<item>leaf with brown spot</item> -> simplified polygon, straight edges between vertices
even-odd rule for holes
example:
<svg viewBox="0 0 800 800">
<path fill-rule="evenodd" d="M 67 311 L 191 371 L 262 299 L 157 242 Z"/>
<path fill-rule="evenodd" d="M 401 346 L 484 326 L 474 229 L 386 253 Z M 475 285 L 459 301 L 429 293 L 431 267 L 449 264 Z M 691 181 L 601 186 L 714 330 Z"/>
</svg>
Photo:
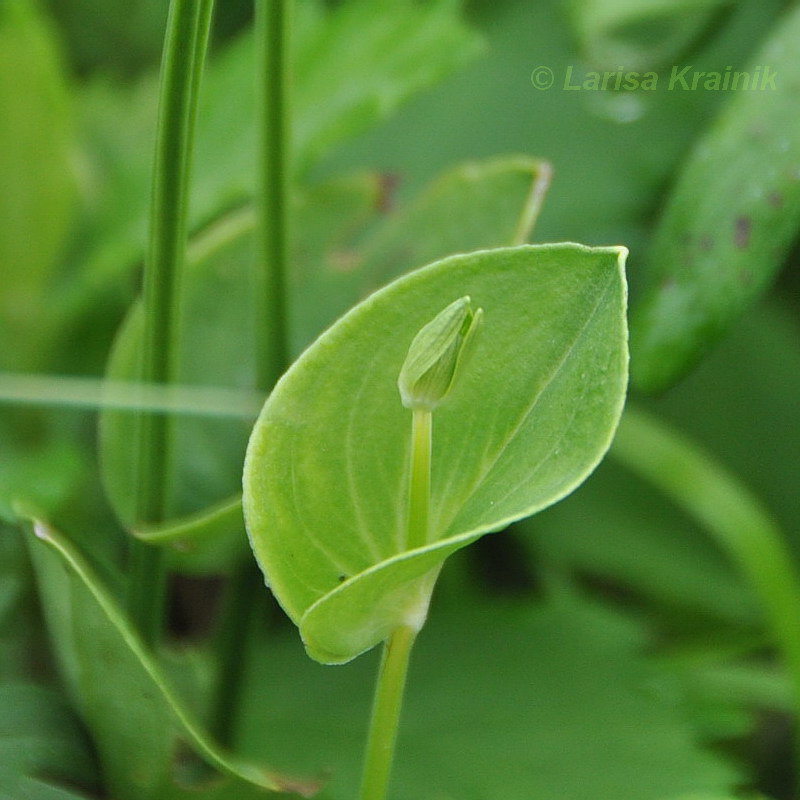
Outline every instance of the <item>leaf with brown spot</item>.
<svg viewBox="0 0 800 800">
<path fill-rule="evenodd" d="M 763 82 L 765 89 L 731 92 L 727 104 L 688 159 L 656 229 L 637 302 L 631 308 L 632 379 L 639 388 L 648 391 L 663 389 L 678 380 L 721 338 L 745 308 L 767 288 L 782 265 L 800 227 L 800 183 L 797 179 L 800 160 L 800 127 L 796 122 L 800 109 L 800 61 L 795 52 L 800 33 L 800 9 L 794 8 L 779 24 L 770 40 L 754 56 L 749 70 L 765 65 L 775 72 L 775 91 Z"/>
</svg>

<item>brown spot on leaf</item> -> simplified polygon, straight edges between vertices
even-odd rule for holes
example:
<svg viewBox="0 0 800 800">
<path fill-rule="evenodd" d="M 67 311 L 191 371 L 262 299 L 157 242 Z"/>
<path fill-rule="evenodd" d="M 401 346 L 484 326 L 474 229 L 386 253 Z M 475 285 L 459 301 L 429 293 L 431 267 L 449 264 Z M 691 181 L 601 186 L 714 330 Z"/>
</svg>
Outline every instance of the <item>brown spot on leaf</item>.
<svg viewBox="0 0 800 800">
<path fill-rule="evenodd" d="M 331 251 L 328 258 L 328 262 L 330 269 L 334 272 L 347 274 L 355 271 L 359 266 L 362 260 L 360 254 L 354 251 L 344 249 Z"/>
<path fill-rule="evenodd" d="M 734 241 L 737 248 L 744 249 L 749 246 L 752 227 L 752 222 L 750 218 L 746 216 L 736 217 L 734 229 Z"/>
<path fill-rule="evenodd" d="M 713 246 L 713 237 L 709 234 L 704 234 L 699 241 L 699 247 L 702 252 L 707 252 L 711 250 Z"/>
<path fill-rule="evenodd" d="M 378 195 L 376 202 L 376 210 L 382 213 L 388 213 L 394 208 L 394 198 L 395 192 L 400 182 L 400 177 L 397 173 L 385 172 L 380 174 L 379 179 Z"/>
<path fill-rule="evenodd" d="M 777 191 L 773 191 L 769 193 L 767 198 L 769 205 L 775 208 L 779 208 L 782 207 L 784 200 L 783 195 Z"/>
</svg>

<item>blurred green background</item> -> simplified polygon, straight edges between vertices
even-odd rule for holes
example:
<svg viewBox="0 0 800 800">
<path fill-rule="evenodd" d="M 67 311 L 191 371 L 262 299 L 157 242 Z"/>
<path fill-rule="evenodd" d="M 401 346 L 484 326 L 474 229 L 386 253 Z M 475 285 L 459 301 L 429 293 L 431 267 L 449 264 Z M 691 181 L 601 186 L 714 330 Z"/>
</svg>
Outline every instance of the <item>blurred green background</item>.
<svg viewBox="0 0 800 800">
<path fill-rule="evenodd" d="M 770 661 L 758 604 L 725 555 L 687 515 L 614 462 L 608 462 L 571 498 L 501 537 L 491 537 L 453 559 L 444 576 L 428 641 L 412 684 L 408 746 L 397 780 L 409 798 L 422 782 L 437 797 L 541 797 L 677 800 L 696 788 L 722 792 L 755 785 L 779 798 L 789 796 L 786 751 L 786 683 Z M 358 93 L 370 62 L 327 61 L 309 45 L 298 82 L 297 220 L 304 225 L 327 214 L 350 249 L 364 252 L 384 213 L 403 215 L 436 176 L 457 165 L 503 155 L 527 155 L 551 162 L 555 175 L 532 240 L 628 246 L 632 308 L 646 290 L 648 261 L 656 230 L 683 164 L 731 99 L 724 92 L 667 90 L 667 76 L 675 65 L 708 71 L 745 68 L 794 4 L 769 0 L 673 2 L 470 0 L 461 13 L 467 28 L 409 48 L 420 69 L 399 58 L 388 89 L 317 139 L 328 85 Z M 158 71 L 167 6 L 162 0 L 3 0 L 0 16 L 0 398 L 0 512 L 3 518 L 0 677 L 17 680 L 34 672 L 50 684 L 53 672 L 30 574 L 15 529 L 14 500 L 35 502 L 112 575 L 125 547 L 125 534 L 103 489 L 95 414 L 67 406 L 67 390 L 57 376 L 103 377 L 118 328 L 138 294 L 147 229 Z M 695 439 L 756 493 L 800 554 L 800 513 L 796 484 L 799 444 L 800 334 L 796 248 L 776 257 L 782 269 L 694 369 L 663 393 L 632 398 Z M 348 666 L 335 676 L 301 659 L 292 634 L 270 612 L 280 644 L 275 661 L 262 641 L 255 662 L 268 662 L 274 685 L 249 679 L 250 697 L 275 709 L 276 728 L 264 737 L 257 715 L 244 716 L 241 739 L 244 750 L 305 769 L 334 768 L 331 797 L 345 796 L 354 779 L 368 693 L 361 678 L 374 664 Z M 211 55 L 202 92 L 191 207 L 193 244 L 249 205 L 255 188 L 251 3 L 227 0 L 216 8 Z M 197 492 L 184 510 L 199 509 L 236 490 L 245 421 L 205 428 L 207 439 L 226 439 L 218 462 L 202 442 Z M 566 73 L 620 68 L 658 72 L 660 84 L 654 92 L 565 90 Z M 223 364 L 242 348 L 248 329 L 208 327 L 199 362 Z M 209 611 L 186 578 L 175 617 L 193 632 L 209 624 Z M 295 234 L 332 259 L 325 222 L 309 223 Z M 347 192 L 355 228 L 323 187 L 358 173 Z M 244 549 L 241 536 L 232 552 L 213 553 L 199 571 L 223 574 Z M 250 253 L 242 242 L 213 263 L 222 280 Z M 226 374 L 190 376 L 212 385 L 247 385 L 247 367 Z M 341 27 L 355 44 L 374 33 L 356 13 Z M 635 726 L 655 730 L 654 762 L 636 748 Z M 516 713 L 516 700 L 563 735 L 554 739 Z M 372 16 L 403 19 L 404 2 L 375 3 Z M 439 764 L 448 759 L 464 764 L 454 785 L 443 778 Z M 475 672 L 448 681 L 454 651 Z M 530 76 L 541 66 L 553 71 L 553 86 L 538 89 Z M 294 297 L 298 308 L 327 295 L 325 285 Z M 438 731 L 457 719 L 461 733 L 444 746 Z M 605 736 L 614 755 L 599 761 L 593 743 Z M 498 765 L 517 776 L 499 792 L 495 778 Z M 53 377 L 22 391 L 19 374 Z M 307 310 L 312 328 L 328 321 L 329 312 Z M 561 681 L 564 665 L 578 663 L 574 683 Z M 429 720 L 427 708 L 441 700 L 443 721 Z M 370 282 L 335 290 L 355 299 Z M 585 704 L 596 731 L 583 737 Z M 458 10 L 445 2 L 441 30 Z M 494 741 L 479 748 L 465 730 Z M 313 3 L 300 28 L 326 5 Z M 493 663 L 493 647 L 506 655 Z"/>
</svg>

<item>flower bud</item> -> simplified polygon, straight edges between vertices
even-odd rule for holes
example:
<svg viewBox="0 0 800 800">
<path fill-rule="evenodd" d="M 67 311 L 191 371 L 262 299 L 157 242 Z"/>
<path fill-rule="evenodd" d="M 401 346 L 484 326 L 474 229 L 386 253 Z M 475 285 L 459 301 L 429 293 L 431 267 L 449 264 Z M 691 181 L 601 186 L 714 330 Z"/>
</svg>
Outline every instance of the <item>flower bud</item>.
<svg viewBox="0 0 800 800">
<path fill-rule="evenodd" d="M 482 309 L 472 310 L 469 297 L 463 297 L 453 302 L 421 329 L 412 342 L 398 378 L 398 385 L 403 405 L 411 409 L 433 410 L 445 397 L 451 389 L 456 379 L 468 348 L 482 316 Z"/>
</svg>

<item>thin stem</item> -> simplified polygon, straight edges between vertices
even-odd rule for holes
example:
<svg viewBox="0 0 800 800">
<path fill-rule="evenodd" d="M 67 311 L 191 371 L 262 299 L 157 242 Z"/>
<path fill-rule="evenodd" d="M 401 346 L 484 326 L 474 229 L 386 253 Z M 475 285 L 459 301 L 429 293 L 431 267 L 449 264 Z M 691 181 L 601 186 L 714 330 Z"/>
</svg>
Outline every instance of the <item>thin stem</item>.
<svg viewBox="0 0 800 800">
<path fill-rule="evenodd" d="M 365 758 L 360 800 L 384 800 L 387 794 L 394 754 L 410 655 L 417 633 L 411 626 L 399 626 L 385 644 L 375 695 Z"/>
<path fill-rule="evenodd" d="M 149 244 L 145 265 L 144 286 L 145 327 L 141 377 L 144 382 L 166 384 L 174 378 L 174 364 L 177 353 L 177 310 L 179 305 L 181 273 L 185 256 L 189 178 L 199 83 L 209 36 L 213 0 L 171 0 L 163 58 L 155 158 Z M 138 427 L 137 492 L 137 523 L 162 521 L 168 513 L 169 439 L 169 419 L 166 414 L 141 414 Z M 146 643 L 152 644 L 157 640 L 163 619 L 166 590 L 166 575 L 161 550 L 132 541 L 128 604 L 130 612 Z"/>
<path fill-rule="evenodd" d="M 429 533 L 432 433 L 432 412 L 424 409 L 414 409 L 412 419 L 411 450 L 411 462 L 409 486 L 409 509 L 407 543 L 409 550 L 421 547 L 428 543 Z"/>
<path fill-rule="evenodd" d="M 800 580 L 795 561 L 778 526 L 746 487 L 693 443 L 645 413 L 628 407 L 624 415 L 611 452 L 618 460 L 653 483 L 700 521 L 743 572 L 762 604 L 773 637 L 782 654 L 792 685 L 796 720 L 800 717 Z M 800 735 L 796 739 L 797 762 L 800 766 Z"/>
<path fill-rule="evenodd" d="M 386 797 L 393 760 L 410 654 L 419 628 L 407 624 L 399 626 L 385 644 L 382 663 L 378 676 L 365 757 L 361 796 L 361 800 L 382 800 Z M 411 454 L 409 482 L 409 509 L 407 529 L 407 545 L 410 550 L 427 544 L 429 536 L 432 434 L 432 414 L 430 410 L 415 408 L 412 414 Z M 429 587 L 436 581 L 434 576 Z"/>
<path fill-rule="evenodd" d="M 216 633 L 215 649 L 218 657 L 217 678 L 210 714 L 213 733 L 222 745 L 233 746 L 244 684 L 243 676 L 249 653 L 250 634 L 254 630 L 256 621 L 263 619 L 255 611 L 263 611 L 265 606 L 257 601 L 264 586 L 262 574 L 253 559 L 245 559 L 230 580 L 221 623 Z"/>
<path fill-rule="evenodd" d="M 256 0 L 256 35 L 258 44 L 259 152 L 257 223 L 259 249 L 256 276 L 258 284 L 257 298 L 258 344 L 257 384 L 259 389 L 270 390 L 287 366 L 289 361 L 286 279 L 289 245 L 289 194 L 291 111 L 289 89 L 290 20 L 291 0 Z"/>
<path fill-rule="evenodd" d="M 256 385 L 259 390 L 268 393 L 289 365 L 287 294 L 287 271 L 289 247 L 289 192 L 291 113 L 289 89 L 291 0 L 256 0 L 257 84 L 259 131 L 259 155 L 256 218 L 257 258 L 255 273 L 257 350 Z M 259 598 L 263 590 L 263 578 L 250 559 L 240 564 L 228 584 L 228 596 L 217 634 L 217 651 L 219 666 L 213 701 L 212 728 L 223 743 L 229 743 L 235 730 L 243 675 L 246 668 L 246 649 L 241 646 L 242 638 L 254 629 L 252 623 L 256 610 L 262 607 Z"/>
</svg>

